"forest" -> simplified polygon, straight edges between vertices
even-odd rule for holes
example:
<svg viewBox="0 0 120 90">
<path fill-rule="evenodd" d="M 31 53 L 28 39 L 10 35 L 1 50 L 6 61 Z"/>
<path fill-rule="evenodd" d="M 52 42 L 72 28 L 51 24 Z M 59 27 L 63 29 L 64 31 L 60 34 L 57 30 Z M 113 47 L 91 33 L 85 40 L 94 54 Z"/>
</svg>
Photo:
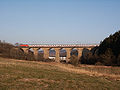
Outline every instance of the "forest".
<svg viewBox="0 0 120 90">
<path fill-rule="evenodd" d="M 95 47 L 90 51 L 88 52 L 84 55 L 82 55 L 82 57 L 80 59 L 81 64 L 88 64 L 92 65 L 91 64 L 95 65 L 99 65 L 114 66 L 120 66 L 120 31 L 117 32 L 112 35 L 112 34 L 108 37 L 103 40 L 100 44 L 99 46 Z"/>
</svg>

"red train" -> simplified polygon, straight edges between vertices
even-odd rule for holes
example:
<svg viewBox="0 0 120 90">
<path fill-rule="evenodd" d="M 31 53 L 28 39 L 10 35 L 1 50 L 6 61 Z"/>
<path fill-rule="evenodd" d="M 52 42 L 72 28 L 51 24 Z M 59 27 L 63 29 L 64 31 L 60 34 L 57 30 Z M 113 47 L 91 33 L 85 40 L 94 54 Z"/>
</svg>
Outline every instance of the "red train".
<svg viewBox="0 0 120 90">
<path fill-rule="evenodd" d="M 25 44 L 24 46 L 23 44 L 19 46 L 24 47 L 29 47 L 29 45 Z"/>
</svg>

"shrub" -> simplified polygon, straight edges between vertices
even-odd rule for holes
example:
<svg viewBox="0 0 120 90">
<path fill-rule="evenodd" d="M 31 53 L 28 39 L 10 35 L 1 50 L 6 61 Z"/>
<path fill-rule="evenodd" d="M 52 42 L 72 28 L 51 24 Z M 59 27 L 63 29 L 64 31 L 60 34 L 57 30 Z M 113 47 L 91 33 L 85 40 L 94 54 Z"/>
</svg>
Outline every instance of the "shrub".
<svg viewBox="0 0 120 90">
<path fill-rule="evenodd" d="M 65 64 L 66 62 L 66 60 L 60 60 L 60 64 L 61 63 Z"/>
<path fill-rule="evenodd" d="M 88 53 L 85 54 L 87 55 L 82 56 L 80 59 L 81 64 L 85 64 L 94 65 L 98 60 L 98 56 L 97 55 L 93 55 L 92 52 L 88 52 Z"/>
<path fill-rule="evenodd" d="M 79 63 L 78 57 L 74 55 L 73 54 L 70 58 L 70 61 L 67 63 L 73 64 L 71 65 L 77 66 Z"/>
<path fill-rule="evenodd" d="M 50 58 L 46 59 L 43 58 L 43 59 L 39 61 L 46 62 L 55 62 L 55 60 L 53 59 L 48 59 Z"/>
<path fill-rule="evenodd" d="M 100 62 L 96 62 L 95 65 L 100 65 L 100 66 L 104 64 Z"/>
<path fill-rule="evenodd" d="M 115 61 L 117 61 L 114 55 L 113 54 L 111 49 L 109 48 L 108 48 L 105 53 L 106 54 L 101 55 L 100 58 L 101 56 L 101 60 L 100 63 L 101 61 L 104 65 L 111 66 L 109 65 L 114 65 L 118 62 Z"/>
</svg>

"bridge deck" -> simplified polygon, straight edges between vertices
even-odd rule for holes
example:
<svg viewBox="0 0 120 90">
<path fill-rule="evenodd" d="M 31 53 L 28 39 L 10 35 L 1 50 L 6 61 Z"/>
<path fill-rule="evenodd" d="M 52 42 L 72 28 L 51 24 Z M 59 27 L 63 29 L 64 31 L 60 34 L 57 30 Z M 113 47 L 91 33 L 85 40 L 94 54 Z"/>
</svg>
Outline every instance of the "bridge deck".
<svg viewBox="0 0 120 90">
<path fill-rule="evenodd" d="M 41 45 L 43 44 L 39 45 L 35 45 L 34 43 L 34 45 L 20 46 L 18 47 L 31 48 L 91 48 L 99 45 L 67 45 L 63 44 L 59 45 L 61 44 L 57 45 Z"/>
</svg>

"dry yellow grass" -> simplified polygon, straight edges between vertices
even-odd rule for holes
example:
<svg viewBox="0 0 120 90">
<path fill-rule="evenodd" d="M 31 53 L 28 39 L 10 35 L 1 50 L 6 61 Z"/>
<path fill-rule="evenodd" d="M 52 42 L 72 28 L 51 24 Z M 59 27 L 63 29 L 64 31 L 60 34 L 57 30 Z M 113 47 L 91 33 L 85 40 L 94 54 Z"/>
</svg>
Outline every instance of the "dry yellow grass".
<svg viewBox="0 0 120 90">
<path fill-rule="evenodd" d="M 18 89 L 23 90 L 21 89 L 30 90 L 40 90 L 44 89 L 61 90 L 62 89 L 67 90 L 65 89 L 69 90 L 73 89 L 74 90 L 97 90 L 119 90 L 120 86 L 120 81 L 113 80 L 113 79 L 114 75 L 109 75 L 111 74 L 106 75 L 108 78 L 103 77 L 106 74 L 96 72 L 92 72 L 88 70 L 84 69 L 84 66 L 79 67 L 75 67 L 71 65 L 64 64 L 52 62 L 50 63 L 42 62 L 30 61 L 18 60 L 12 59 L 0 58 L 0 89 L 5 90 L 7 89 L 14 90 Z M 119 76 L 120 75 L 115 75 L 115 79 L 117 77 L 118 80 Z M 88 68 L 92 67 L 93 66 L 88 66 Z M 112 77 L 112 81 L 111 79 L 107 79 Z"/>
<path fill-rule="evenodd" d="M 105 66 L 101 66 L 87 65 L 80 65 L 77 67 L 74 66 L 69 64 L 65 64 L 53 62 L 38 62 L 38 64 L 34 66 L 39 67 L 39 64 L 46 65 L 54 66 L 54 68 L 58 67 L 59 69 L 63 71 L 67 71 L 73 73 L 82 74 L 80 73 L 85 74 L 91 76 L 99 76 L 97 77 L 102 76 L 103 76 L 103 77 L 112 79 L 116 80 L 120 80 L 120 74 L 118 75 L 117 73 L 117 75 L 113 73 L 111 74 L 105 72 L 107 71 L 100 72 L 96 70 L 93 69 L 98 68 L 99 68 L 103 70 L 103 69 L 107 69 L 108 70 L 112 68 L 116 69 L 120 69 L 120 67 Z M 9 59 L 12 60 L 19 62 L 23 62 L 22 66 L 24 66 L 24 61 L 25 62 L 30 62 L 30 61 L 21 60 Z M 28 65 L 30 64 L 26 65 L 25 66 L 28 67 L 33 67 L 33 65 Z M 9 62 L 5 63 L 0 62 L 0 64 L 9 64 Z M 31 62 L 36 63 L 36 61 L 31 61 Z M 16 65 L 14 64 L 17 64 L 12 62 L 11 64 Z M 93 70 L 90 69 L 91 67 L 92 69 Z M 87 66 L 87 70 L 86 68 Z"/>
<path fill-rule="evenodd" d="M 84 69 L 79 67 L 75 67 L 71 65 L 67 65 L 57 64 L 55 66 L 59 67 L 64 70 L 68 70 L 67 71 L 76 73 L 81 74 L 81 73 L 84 74 L 91 76 L 104 76 L 102 77 L 110 78 L 116 80 L 120 80 L 120 75 L 117 75 L 113 73 L 114 74 L 107 74 L 107 73 L 103 71 L 102 73 L 97 71 L 93 70 L 92 71 Z M 88 67 L 92 67 L 92 66 L 86 66 L 88 65 L 84 66 L 90 68 Z M 103 65 L 102 69 L 104 67 Z M 94 65 L 93 67 L 94 68 Z M 99 66 L 98 65 L 98 67 L 99 67 Z M 119 69 L 120 69 L 120 68 L 119 67 Z"/>
</svg>

